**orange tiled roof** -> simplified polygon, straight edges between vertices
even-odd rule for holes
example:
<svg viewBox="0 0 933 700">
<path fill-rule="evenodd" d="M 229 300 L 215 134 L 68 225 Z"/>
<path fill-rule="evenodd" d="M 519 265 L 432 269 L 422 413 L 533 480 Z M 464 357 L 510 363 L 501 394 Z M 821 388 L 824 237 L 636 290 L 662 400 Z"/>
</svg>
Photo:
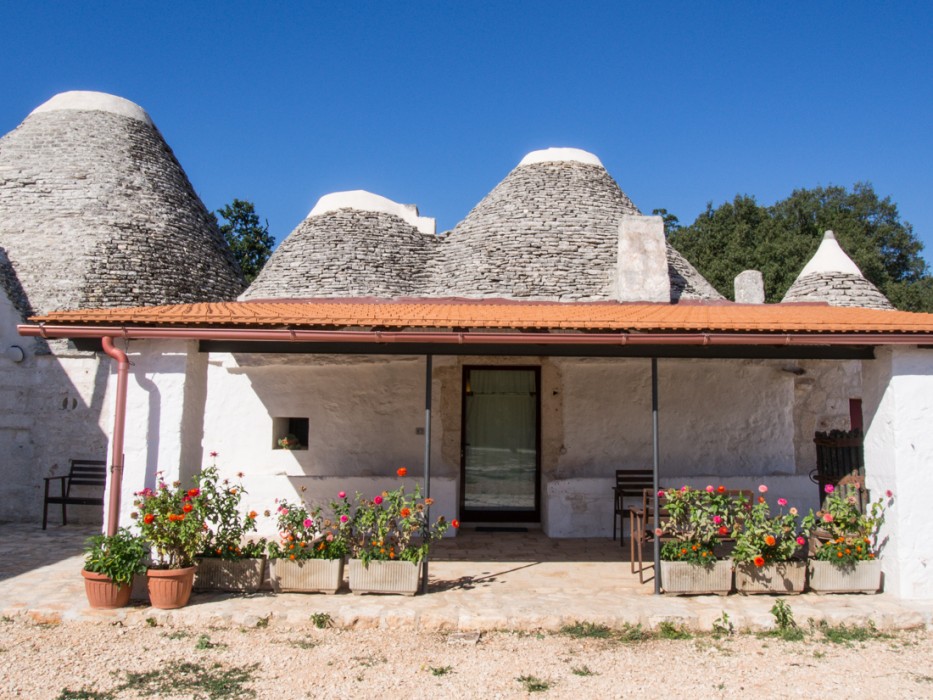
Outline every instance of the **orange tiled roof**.
<svg viewBox="0 0 933 700">
<path fill-rule="evenodd" d="M 317 300 L 261 301 L 187 304 L 170 306 L 64 311 L 33 317 L 33 321 L 54 324 L 173 327 L 330 329 L 334 328 L 421 329 L 465 329 L 587 331 L 753 333 L 933 333 L 933 314 L 837 307 L 815 304 L 740 305 L 736 304 L 654 304 L 595 302 L 542 302 L 491 300 L 409 299 L 391 300 L 329 299 Z"/>
</svg>

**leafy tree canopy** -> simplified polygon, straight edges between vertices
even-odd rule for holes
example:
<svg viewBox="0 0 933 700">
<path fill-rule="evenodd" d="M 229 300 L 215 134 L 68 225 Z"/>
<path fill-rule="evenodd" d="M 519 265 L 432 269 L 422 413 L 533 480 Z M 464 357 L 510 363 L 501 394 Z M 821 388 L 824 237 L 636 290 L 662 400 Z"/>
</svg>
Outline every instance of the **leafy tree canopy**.
<svg viewBox="0 0 933 700">
<path fill-rule="evenodd" d="M 767 302 L 779 302 L 818 247 L 826 230 L 833 230 L 841 246 L 858 266 L 867 279 L 876 285 L 898 308 L 914 311 L 933 311 L 933 279 L 921 254 L 922 246 L 909 223 L 901 221 L 896 204 L 888 197 L 880 199 L 869 183 L 856 183 L 851 191 L 835 186 L 796 190 L 787 198 L 769 207 L 760 206 L 753 196 L 740 195 L 714 209 L 711 202 L 691 225 L 668 230 L 668 239 L 672 246 L 684 255 L 715 288 L 729 298 L 734 298 L 734 277 L 748 268 L 762 271 Z M 667 218 L 672 216 L 663 210 L 656 210 Z"/>
<path fill-rule="evenodd" d="M 261 226 L 259 217 L 255 212 L 254 204 L 248 201 L 234 199 L 232 203 L 216 211 L 224 221 L 218 225 L 220 230 L 233 253 L 242 270 L 247 283 L 251 284 L 271 255 L 276 241 L 269 232 L 268 221 Z"/>
</svg>

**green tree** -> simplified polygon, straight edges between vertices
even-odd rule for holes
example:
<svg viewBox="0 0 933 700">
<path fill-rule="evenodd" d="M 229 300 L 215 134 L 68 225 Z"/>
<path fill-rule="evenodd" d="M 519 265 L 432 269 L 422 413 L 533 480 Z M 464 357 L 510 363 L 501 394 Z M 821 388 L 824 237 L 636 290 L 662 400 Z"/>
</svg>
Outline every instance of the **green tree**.
<svg viewBox="0 0 933 700">
<path fill-rule="evenodd" d="M 669 235 L 681 228 L 678 217 L 672 213 L 668 212 L 667 208 L 657 208 L 652 210 L 652 215 L 663 217 L 665 235 Z"/>
<path fill-rule="evenodd" d="M 259 217 L 255 212 L 254 204 L 248 201 L 234 199 L 232 203 L 216 211 L 224 221 L 218 225 L 220 230 L 233 253 L 242 270 L 248 284 L 254 280 L 271 255 L 276 241 L 269 232 L 268 220 L 261 226 Z"/>
<path fill-rule="evenodd" d="M 865 277 L 877 286 L 898 308 L 915 311 L 933 311 L 933 281 L 921 253 L 923 247 L 909 223 L 901 221 L 897 207 L 889 197 L 879 198 L 869 183 L 858 183 L 850 190 L 835 186 L 796 190 L 787 198 L 769 207 L 760 206 L 752 195 L 740 195 L 716 208 L 710 203 L 691 225 L 682 227 L 670 234 L 669 241 L 723 294 L 732 299 L 734 277 L 745 269 L 757 269 L 763 273 L 767 302 L 779 302 L 819 246 L 824 231 L 833 229 L 841 246 L 859 267 Z"/>
</svg>

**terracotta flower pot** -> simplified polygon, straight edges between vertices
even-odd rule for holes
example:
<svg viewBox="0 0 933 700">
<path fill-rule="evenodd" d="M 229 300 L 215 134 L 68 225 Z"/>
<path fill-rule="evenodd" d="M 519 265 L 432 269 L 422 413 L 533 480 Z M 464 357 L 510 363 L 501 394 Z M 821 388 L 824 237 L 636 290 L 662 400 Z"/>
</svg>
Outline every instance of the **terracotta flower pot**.
<svg viewBox="0 0 933 700">
<path fill-rule="evenodd" d="M 116 584 L 108 577 L 102 574 L 82 570 L 81 573 L 84 579 L 86 595 L 91 608 L 100 609 L 113 609 L 127 606 L 129 602 L 132 586 L 125 584 Z"/>
<path fill-rule="evenodd" d="M 192 590 L 196 566 L 179 569 L 147 569 L 149 597 L 152 606 L 161 609 L 175 609 L 183 607 L 188 603 Z"/>
<path fill-rule="evenodd" d="M 349 574 L 349 585 L 352 593 L 356 594 L 365 593 L 391 593 L 413 596 L 417 593 L 420 581 L 421 565 L 410 561 L 370 561 L 368 568 L 361 559 L 350 559 Z"/>
</svg>

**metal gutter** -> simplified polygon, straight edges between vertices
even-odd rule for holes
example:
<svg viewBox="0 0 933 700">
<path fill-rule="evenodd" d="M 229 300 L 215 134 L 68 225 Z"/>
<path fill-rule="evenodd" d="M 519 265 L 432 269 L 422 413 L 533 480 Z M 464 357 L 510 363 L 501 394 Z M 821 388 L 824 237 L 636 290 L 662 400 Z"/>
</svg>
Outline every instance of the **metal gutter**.
<svg viewBox="0 0 933 700">
<path fill-rule="evenodd" d="M 484 331 L 459 332 L 453 331 L 384 331 L 316 330 L 284 328 L 264 329 L 240 328 L 117 326 L 93 326 L 39 323 L 17 325 L 20 335 L 48 338 L 99 338 L 120 336 L 127 339 L 175 339 L 198 340 L 329 342 L 384 344 L 388 343 L 538 345 L 685 345 L 693 346 L 744 345 L 798 346 L 815 345 L 912 345 L 933 343 L 933 333 L 833 332 L 789 333 L 750 332 L 738 333 L 705 331 L 676 333 L 632 332 L 621 331 L 617 333 Z"/>
<path fill-rule="evenodd" d="M 115 535 L 118 529 L 124 465 L 124 444 L 129 364 L 126 354 L 113 345 L 113 339 L 109 336 L 103 336 L 102 341 L 103 351 L 117 361 L 117 377 L 116 400 L 113 434 L 111 448 L 111 472 L 108 511 L 106 530 L 108 535 Z"/>
</svg>

